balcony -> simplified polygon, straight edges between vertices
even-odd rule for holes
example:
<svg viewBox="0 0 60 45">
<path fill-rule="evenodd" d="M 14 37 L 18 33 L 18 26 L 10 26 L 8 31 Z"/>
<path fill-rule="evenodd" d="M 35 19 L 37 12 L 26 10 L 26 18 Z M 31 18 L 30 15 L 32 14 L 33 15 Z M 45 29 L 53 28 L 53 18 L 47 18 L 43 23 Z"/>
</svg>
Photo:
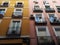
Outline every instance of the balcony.
<svg viewBox="0 0 60 45">
<path fill-rule="evenodd" d="M 36 26 L 36 31 L 38 43 L 38 45 L 51 45 L 55 44 L 52 38 L 51 37 L 49 30 L 47 26 Z"/>
<path fill-rule="evenodd" d="M 36 13 L 34 12 L 38 13 L 41 12 L 42 14 L 43 10 L 37 5 L 35 6 L 34 7 L 33 12 Z"/>
<path fill-rule="evenodd" d="M 22 9 L 15 9 L 15 11 L 13 13 L 12 18 L 22 18 L 23 13 Z"/>
<path fill-rule="evenodd" d="M 23 3 L 22 2 L 18 2 L 15 6 L 17 8 L 23 8 Z"/>
<path fill-rule="evenodd" d="M 52 26 L 53 25 L 60 25 L 60 23 L 59 19 L 56 18 L 58 17 L 52 17 L 54 16 L 50 17 L 49 16 L 49 20 Z"/>
<path fill-rule="evenodd" d="M 0 7 L 8 7 L 9 3 L 8 2 L 4 2 L 4 3 L 0 5 Z"/>
<path fill-rule="evenodd" d="M 55 44 L 51 37 L 43 36 L 42 37 L 38 37 L 38 45 L 55 45 Z"/>
</svg>

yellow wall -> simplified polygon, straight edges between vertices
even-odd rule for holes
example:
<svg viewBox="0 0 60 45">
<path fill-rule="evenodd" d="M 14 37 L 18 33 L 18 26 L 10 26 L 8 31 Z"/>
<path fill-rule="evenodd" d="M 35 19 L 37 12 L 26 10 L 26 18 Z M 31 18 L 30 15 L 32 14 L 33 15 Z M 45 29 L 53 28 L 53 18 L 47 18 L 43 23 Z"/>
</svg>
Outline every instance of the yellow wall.
<svg viewBox="0 0 60 45">
<path fill-rule="evenodd" d="M 23 13 L 23 17 L 28 17 L 29 15 L 28 0 L 4 0 L 5 1 L 10 1 L 9 7 L 7 7 L 7 10 L 3 18 L 1 23 L 0 24 L 0 36 L 6 36 L 6 33 L 8 30 L 9 25 L 12 18 L 13 17 L 11 17 L 15 7 L 14 7 L 16 3 L 16 1 L 20 1 L 24 2 Z M 22 24 L 21 31 L 21 35 L 26 36 L 24 35 L 29 35 L 29 19 L 22 18 Z M 20 40 L 0 40 L 0 43 L 19 43 L 23 41 Z M 0 1 L 1 4 L 3 0 L 1 0 Z"/>
</svg>

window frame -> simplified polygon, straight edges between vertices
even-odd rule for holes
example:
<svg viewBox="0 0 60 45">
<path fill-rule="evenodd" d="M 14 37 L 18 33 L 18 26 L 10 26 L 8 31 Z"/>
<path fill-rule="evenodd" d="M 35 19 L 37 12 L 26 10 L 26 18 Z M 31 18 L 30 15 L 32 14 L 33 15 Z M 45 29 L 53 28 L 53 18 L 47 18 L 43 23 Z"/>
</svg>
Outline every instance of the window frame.
<svg viewBox="0 0 60 45">
<path fill-rule="evenodd" d="M 48 34 L 44 36 L 50 36 L 50 33 L 47 26 L 36 26 L 35 25 L 36 29 L 37 36 L 40 36 L 38 35 L 40 32 L 39 33 L 38 29 L 40 27 L 46 28 L 46 31 L 42 31 L 47 33 Z"/>
<path fill-rule="evenodd" d="M 19 30 L 20 31 L 21 31 L 20 27 L 21 29 L 22 20 L 18 19 L 12 19 L 9 26 L 8 34 L 10 34 L 12 30 L 12 27 L 10 27 L 14 25 L 12 25 L 13 23 L 13 21 L 20 21 Z M 14 28 L 16 28 L 15 26 Z"/>
</svg>

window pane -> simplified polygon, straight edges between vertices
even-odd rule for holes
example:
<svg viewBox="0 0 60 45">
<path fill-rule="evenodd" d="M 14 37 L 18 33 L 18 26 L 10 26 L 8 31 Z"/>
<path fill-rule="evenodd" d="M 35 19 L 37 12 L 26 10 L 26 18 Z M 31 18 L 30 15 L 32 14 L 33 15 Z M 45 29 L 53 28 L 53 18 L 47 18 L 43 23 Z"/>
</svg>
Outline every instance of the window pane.
<svg viewBox="0 0 60 45">
<path fill-rule="evenodd" d="M 60 28 L 55 28 L 55 31 L 60 31 Z"/>
<path fill-rule="evenodd" d="M 38 31 L 46 31 L 46 28 L 38 28 Z"/>
</svg>

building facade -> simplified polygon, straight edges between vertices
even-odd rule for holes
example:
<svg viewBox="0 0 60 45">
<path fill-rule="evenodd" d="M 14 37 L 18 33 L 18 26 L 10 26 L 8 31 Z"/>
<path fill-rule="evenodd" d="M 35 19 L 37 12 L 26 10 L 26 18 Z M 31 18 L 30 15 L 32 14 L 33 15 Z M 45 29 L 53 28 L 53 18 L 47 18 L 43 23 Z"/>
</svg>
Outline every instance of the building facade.
<svg viewBox="0 0 60 45">
<path fill-rule="evenodd" d="M 0 45 L 3 45 L 1 44 L 6 45 L 4 44 L 8 45 L 10 44 L 17 45 L 60 45 L 60 15 L 59 17 L 60 13 L 60 1 L 58 0 L 1 0 L 0 3 Z"/>
</svg>

